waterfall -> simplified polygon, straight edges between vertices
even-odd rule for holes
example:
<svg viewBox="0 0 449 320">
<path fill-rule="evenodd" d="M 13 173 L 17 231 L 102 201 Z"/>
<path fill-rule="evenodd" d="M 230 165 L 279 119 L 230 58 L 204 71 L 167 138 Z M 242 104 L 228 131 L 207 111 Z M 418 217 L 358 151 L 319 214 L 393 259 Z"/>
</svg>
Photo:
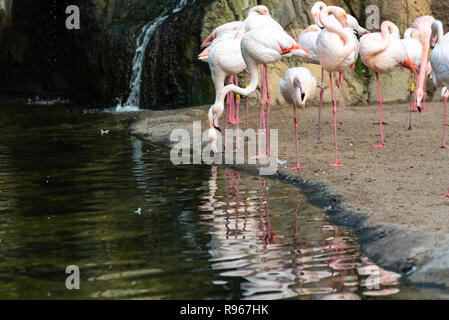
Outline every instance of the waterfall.
<svg viewBox="0 0 449 320">
<path fill-rule="evenodd" d="M 145 58 L 145 53 L 148 45 L 154 33 L 158 28 L 170 15 L 165 11 L 162 15 L 145 25 L 142 29 L 136 41 L 136 46 L 137 48 L 133 59 L 132 76 L 130 83 L 130 95 L 123 106 L 120 102 L 115 111 L 118 112 L 129 112 L 138 111 L 140 108 L 140 95 L 143 69 Z M 187 4 L 188 0 L 179 0 L 176 6 L 172 11 L 173 14 L 182 10 Z"/>
</svg>

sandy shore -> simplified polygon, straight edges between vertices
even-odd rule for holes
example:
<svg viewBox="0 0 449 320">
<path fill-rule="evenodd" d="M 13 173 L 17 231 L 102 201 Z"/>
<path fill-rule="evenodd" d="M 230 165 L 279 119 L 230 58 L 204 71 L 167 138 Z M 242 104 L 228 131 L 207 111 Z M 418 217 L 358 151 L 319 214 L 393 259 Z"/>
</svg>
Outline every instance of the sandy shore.
<svg viewBox="0 0 449 320">
<path fill-rule="evenodd" d="M 330 104 L 324 106 L 322 120 L 322 139 L 317 143 L 317 107 L 313 106 L 298 111 L 299 118 L 301 162 L 306 168 L 296 171 L 289 170 L 295 163 L 295 147 L 292 106 L 272 107 L 271 128 L 279 129 L 279 158 L 288 161 L 287 165 L 279 170 L 278 177 L 300 185 L 315 203 L 328 207 L 333 222 L 353 229 L 361 239 L 362 250 L 381 265 L 403 274 L 406 281 L 427 285 L 449 288 L 449 218 L 449 199 L 439 198 L 449 189 L 449 150 L 441 149 L 443 103 L 428 103 L 429 110 L 421 114 L 412 113 L 413 130 L 408 130 L 409 113 L 405 104 L 384 104 L 384 128 L 386 149 L 373 149 L 372 145 L 380 142 L 378 105 L 350 107 L 343 107 L 343 125 L 338 128 L 340 160 L 345 166 L 336 168 L 327 165 L 334 161 L 332 112 Z M 156 143 L 169 146 L 169 133 L 175 128 L 184 127 L 191 130 L 192 121 L 201 119 L 205 130 L 207 106 L 170 111 L 160 111 L 141 114 L 131 128 L 133 134 Z M 250 116 L 250 127 L 258 128 L 258 107 L 252 106 Z M 243 127 L 245 121 L 242 107 Z"/>
</svg>

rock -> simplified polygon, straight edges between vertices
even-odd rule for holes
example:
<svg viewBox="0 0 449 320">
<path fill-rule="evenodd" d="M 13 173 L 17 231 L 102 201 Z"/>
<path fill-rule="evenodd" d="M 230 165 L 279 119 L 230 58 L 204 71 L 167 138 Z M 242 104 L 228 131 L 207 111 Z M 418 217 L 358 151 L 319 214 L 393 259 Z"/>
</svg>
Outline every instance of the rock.
<svg viewBox="0 0 449 320">
<path fill-rule="evenodd" d="M 387 103 L 400 102 L 408 101 L 410 96 L 410 86 L 411 82 L 410 77 L 410 71 L 405 70 L 397 68 L 390 74 L 384 74 L 380 75 L 380 81 L 382 92 L 383 102 Z M 377 83 L 374 75 L 372 80 L 371 80 L 368 88 L 369 92 L 369 98 L 368 102 L 371 104 L 378 103 L 379 100 L 378 95 Z"/>
</svg>

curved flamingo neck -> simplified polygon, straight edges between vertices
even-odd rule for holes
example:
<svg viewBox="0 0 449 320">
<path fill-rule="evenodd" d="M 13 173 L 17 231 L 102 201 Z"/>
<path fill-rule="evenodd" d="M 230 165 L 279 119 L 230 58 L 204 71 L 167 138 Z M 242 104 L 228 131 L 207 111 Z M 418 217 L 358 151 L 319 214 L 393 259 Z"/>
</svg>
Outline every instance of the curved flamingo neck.
<svg viewBox="0 0 449 320">
<path fill-rule="evenodd" d="M 439 21 L 437 21 L 432 24 L 431 44 L 441 43 L 443 40 L 444 33 L 443 30 L 443 26 L 441 22 Z"/>
</svg>

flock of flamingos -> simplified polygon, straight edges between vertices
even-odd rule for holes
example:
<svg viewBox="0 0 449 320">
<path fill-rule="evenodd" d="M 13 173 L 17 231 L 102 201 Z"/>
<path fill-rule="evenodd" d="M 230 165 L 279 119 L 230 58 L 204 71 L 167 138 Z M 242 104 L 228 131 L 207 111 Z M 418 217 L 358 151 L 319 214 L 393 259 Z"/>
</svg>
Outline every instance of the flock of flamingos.
<svg viewBox="0 0 449 320">
<path fill-rule="evenodd" d="M 270 92 L 267 75 L 267 65 L 279 61 L 285 57 L 297 57 L 306 62 L 321 65 L 322 71 L 318 123 L 318 139 L 320 139 L 321 113 L 324 90 L 324 71 L 329 73 L 332 97 L 335 149 L 335 160 L 330 166 L 342 166 L 338 159 L 337 126 L 337 107 L 334 91 L 333 72 L 339 72 L 339 122 L 343 123 L 341 110 L 343 74 L 348 68 L 353 70 L 359 54 L 363 64 L 375 72 L 378 88 L 381 143 L 373 146 L 375 148 L 385 148 L 382 119 L 382 96 L 379 78 L 379 74 L 391 73 L 396 67 L 402 67 L 418 73 L 418 82 L 415 103 L 409 108 L 421 111 L 426 109 L 423 103 L 426 74 L 431 76 L 436 86 L 443 87 L 444 105 L 443 148 L 449 148 L 446 144 L 447 107 L 449 80 L 449 34 L 443 35 L 443 24 L 430 16 L 424 16 L 417 18 L 401 39 L 399 28 L 391 21 L 384 21 L 381 25 L 381 32 L 372 33 L 361 27 L 356 19 L 337 6 L 328 6 L 322 2 L 318 2 L 312 7 L 311 14 L 316 22 L 301 33 L 297 40 L 288 35 L 281 25 L 271 17 L 267 7 L 261 5 L 251 8 L 245 21 L 234 21 L 217 27 L 202 43 L 203 52 L 199 55 L 199 59 L 209 64 L 216 92 L 215 102 L 208 112 L 209 128 L 209 136 L 213 152 L 219 152 L 217 148 L 217 131 L 221 132 L 219 125 L 219 119 L 225 111 L 225 131 L 228 123 L 239 125 L 240 95 L 247 96 L 256 90 L 259 83 L 258 67 L 260 66 L 261 94 L 259 133 L 269 132 Z M 316 92 L 317 80 L 307 68 L 298 67 L 288 69 L 279 84 L 280 91 L 286 102 L 293 105 L 296 136 L 296 165 L 293 170 L 302 168 L 299 159 L 297 107 L 303 107 L 313 99 Z M 266 140 L 266 153 L 259 148 L 258 158 L 269 157 L 269 135 L 265 134 Z M 239 87 L 237 75 L 244 72 L 245 88 Z M 248 100 L 246 100 L 247 125 L 248 127 Z M 226 111 L 223 103 L 228 96 Z M 249 71 L 249 84 L 247 80 L 246 69 Z M 227 78 L 231 84 L 224 85 Z M 429 62 L 429 48 L 432 49 Z M 449 198 L 449 193 L 442 197 Z M 226 146 L 226 139 L 222 145 Z"/>
</svg>

